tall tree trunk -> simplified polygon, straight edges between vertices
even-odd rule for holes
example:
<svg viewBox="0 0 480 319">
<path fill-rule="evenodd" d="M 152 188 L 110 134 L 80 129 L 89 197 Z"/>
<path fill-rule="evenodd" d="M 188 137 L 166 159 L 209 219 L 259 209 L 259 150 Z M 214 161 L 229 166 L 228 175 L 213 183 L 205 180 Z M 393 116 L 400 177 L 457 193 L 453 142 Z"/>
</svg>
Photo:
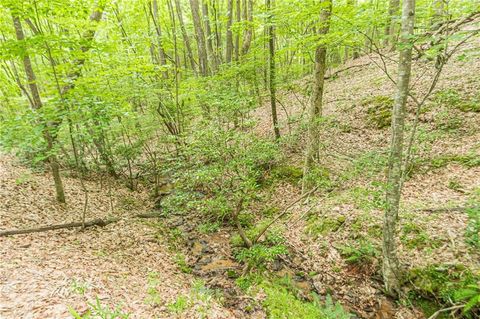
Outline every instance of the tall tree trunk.
<svg viewBox="0 0 480 319">
<path fill-rule="evenodd" d="M 228 16 L 227 24 L 226 41 L 226 63 L 230 63 L 232 61 L 233 45 L 233 35 L 232 31 L 233 15 L 233 0 L 227 0 L 228 2 L 227 12 Z"/>
<path fill-rule="evenodd" d="M 248 7 L 247 4 L 247 0 L 245 0 L 244 4 L 245 6 L 244 10 L 246 17 L 245 16 L 246 21 L 248 21 L 247 29 L 245 30 L 243 43 L 242 50 L 242 55 L 243 55 L 247 54 L 250 48 L 251 43 L 253 34 L 253 0 L 248 0 Z"/>
<path fill-rule="evenodd" d="M 208 75 L 208 59 L 207 55 L 205 34 L 203 30 L 199 10 L 199 4 L 198 0 L 190 0 L 190 4 L 195 31 L 198 50 L 199 63 L 200 69 L 200 73 L 203 77 Z"/>
<path fill-rule="evenodd" d="M 309 113 L 308 141 L 305 159 L 303 189 L 304 192 L 311 186 L 309 176 L 311 172 L 312 168 L 319 157 L 319 149 L 320 145 L 319 136 L 319 127 L 322 114 L 323 103 L 324 81 L 326 69 L 327 44 L 322 43 L 316 47 L 315 58 L 314 84 Z M 320 26 L 317 33 L 322 39 L 328 34 L 330 26 L 330 20 L 332 9 L 332 4 L 331 0 L 322 0 L 322 9 L 320 13 Z"/>
<path fill-rule="evenodd" d="M 277 141 L 280 137 L 280 132 L 278 122 L 278 118 L 276 104 L 276 76 L 275 53 L 275 34 L 274 23 L 272 18 L 271 5 L 271 0 L 266 0 L 266 5 L 269 16 L 267 23 L 267 29 L 269 53 L 269 80 L 270 100 L 272 116 L 272 122 L 274 130 L 275 138 Z"/>
<path fill-rule="evenodd" d="M 415 8 L 415 0 L 403 0 L 403 4 L 401 28 L 401 41 L 395 102 L 393 107 L 392 126 L 392 134 L 389 159 L 388 164 L 388 175 L 386 195 L 386 205 L 383 230 L 383 275 L 386 291 L 392 295 L 397 295 L 400 289 L 399 270 L 399 265 L 396 250 L 397 246 L 396 241 L 396 226 L 398 219 L 398 214 L 401 195 L 401 185 L 403 161 L 404 133 L 406 106 L 408 96 L 411 71 L 412 53 L 412 45 L 411 40 L 414 30 Z"/>
<path fill-rule="evenodd" d="M 196 66 L 193 53 L 191 46 L 189 37 L 185 27 L 181 6 L 180 0 L 175 0 L 175 6 L 177 14 L 181 32 L 183 37 L 187 55 L 189 61 L 193 72 L 196 74 L 197 73 L 196 68 Z"/>
<path fill-rule="evenodd" d="M 238 61 L 239 59 L 240 45 L 240 33 L 238 32 L 236 32 L 235 39 L 235 61 Z M 241 21 L 241 0 L 236 0 L 236 22 L 239 24 Z"/>
<path fill-rule="evenodd" d="M 60 168 L 55 154 L 54 153 L 54 139 L 49 130 L 50 126 L 46 121 L 44 124 L 43 135 L 47 143 L 47 150 L 46 148 L 48 162 L 49 162 L 53 177 L 56 191 L 56 198 L 58 202 L 65 203 L 65 197 L 63 185 L 60 173 Z M 23 53 L 23 63 L 30 91 L 32 96 L 31 101 L 31 107 L 37 110 L 41 109 L 43 105 L 41 99 L 40 93 L 37 85 L 36 78 L 28 51 Z M 14 16 L 13 20 L 16 36 L 18 41 L 22 42 L 25 38 L 21 22 L 19 18 Z"/>
<path fill-rule="evenodd" d="M 166 64 L 166 56 L 162 41 L 162 31 L 159 18 L 158 9 L 158 4 L 157 0 L 152 0 L 152 18 L 157 36 L 158 53 L 159 57 L 159 61 L 161 66 L 165 66 Z M 169 72 L 166 71 L 162 72 L 163 78 L 168 78 L 168 73 Z"/>
<path fill-rule="evenodd" d="M 385 30 L 385 34 L 386 38 L 385 43 L 386 46 L 390 45 L 393 49 L 397 41 L 396 35 L 398 28 L 398 17 L 400 6 L 400 0 L 389 0 L 388 13 Z"/>
<path fill-rule="evenodd" d="M 208 54 L 210 58 L 210 62 L 212 67 L 212 71 L 217 69 L 217 58 L 214 50 L 213 43 L 212 32 L 211 28 L 209 15 L 208 4 L 207 0 L 203 0 L 202 3 L 202 11 L 205 28 Z"/>
</svg>

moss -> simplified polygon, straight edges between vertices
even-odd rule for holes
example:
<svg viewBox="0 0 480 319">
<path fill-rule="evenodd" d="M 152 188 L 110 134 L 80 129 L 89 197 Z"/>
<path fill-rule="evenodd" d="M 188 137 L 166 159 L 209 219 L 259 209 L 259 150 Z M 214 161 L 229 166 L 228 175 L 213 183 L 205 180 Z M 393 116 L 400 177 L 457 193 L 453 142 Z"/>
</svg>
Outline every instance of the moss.
<svg viewBox="0 0 480 319">
<path fill-rule="evenodd" d="M 271 176 L 276 179 L 282 180 L 294 184 L 298 183 L 303 177 L 303 169 L 295 166 L 289 165 L 279 165 L 274 167 L 271 171 Z"/>
<path fill-rule="evenodd" d="M 451 164 L 458 164 L 467 168 L 471 168 L 480 166 L 480 155 L 472 153 L 462 155 L 456 154 L 445 154 L 431 158 L 425 159 L 420 159 L 415 161 L 410 164 L 407 170 L 409 178 L 416 173 L 425 173 L 431 170 L 443 168 Z"/>
<path fill-rule="evenodd" d="M 314 238 L 318 238 L 319 236 L 328 234 L 328 233 L 337 231 L 346 220 L 344 216 L 340 216 L 336 218 L 328 217 L 323 217 L 320 219 L 315 218 L 310 220 L 306 228 L 306 233 Z"/>
<path fill-rule="evenodd" d="M 380 129 L 387 127 L 391 125 L 392 112 L 394 101 L 391 97 L 380 95 L 371 97 L 365 99 L 361 102 L 362 106 L 367 106 L 367 120 L 370 126 Z"/>
</svg>

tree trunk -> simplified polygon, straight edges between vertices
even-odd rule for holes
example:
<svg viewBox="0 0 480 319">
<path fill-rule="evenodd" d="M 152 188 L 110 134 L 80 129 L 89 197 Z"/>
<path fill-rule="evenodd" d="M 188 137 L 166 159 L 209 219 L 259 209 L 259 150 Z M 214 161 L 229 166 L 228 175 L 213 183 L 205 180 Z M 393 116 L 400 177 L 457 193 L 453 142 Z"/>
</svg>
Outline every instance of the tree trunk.
<svg viewBox="0 0 480 319">
<path fill-rule="evenodd" d="M 386 38 L 385 43 L 386 46 L 390 45 L 393 48 L 397 42 L 396 35 L 398 28 L 398 15 L 400 7 L 400 0 L 389 0 L 388 14 L 386 24 L 385 30 L 385 34 Z"/>
<path fill-rule="evenodd" d="M 213 43 L 212 32 L 210 22 L 208 6 L 207 0 L 203 0 L 202 3 L 202 11 L 205 28 L 208 54 L 210 58 L 210 62 L 212 67 L 212 71 L 216 69 L 218 64 L 217 62 L 217 58 L 214 50 Z"/>
<path fill-rule="evenodd" d="M 158 9 L 158 4 L 157 0 L 152 0 L 152 17 L 155 28 L 155 29 L 157 36 L 158 53 L 159 57 L 159 61 L 161 66 L 165 66 L 167 64 L 166 61 L 166 56 L 162 41 L 162 31 L 159 18 Z M 168 77 L 168 73 L 169 72 L 166 71 L 162 72 L 163 78 L 167 79 Z"/>
<path fill-rule="evenodd" d="M 180 0 L 175 0 L 175 6 L 179 22 L 181 32 L 183 37 L 187 55 L 189 61 L 193 72 L 194 73 L 196 74 L 196 66 L 191 46 L 189 37 L 186 30 L 184 22 L 183 17 Z"/>
<path fill-rule="evenodd" d="M 50 165 L 55 185 L 57 202 L 65 203 L 65 195 L 58 162 L 54 152 L 54 139 L 49 130 L 49 123 L 41 123 L 45 126 L 43 130 L 43 135 L 47 143 L 47 159 Z M 41 109 L 43 105 L 41 99 L 40 93 L 36 82 L 36 78 L 28 51 L 23 53 L 23 63 L 30 91 L 32 96 L 31 101 L 31 107 L 34 109 Z M 17 17 L 13 17 L 13 22 L 17 39 L 21 43 L 25 38 L 20 19 Z"/>
<path fill-rule="evenodd" d="M 208 75 L 208 59 L 207 55 L 205 34 L 203 30 L 199 10 L 199 4 L 198 0 L 190 0 L 190 4 L 195 31 L 198 51 L 199 63 L 200 69 L 200 73 L 203 77 Z"/>
<path fill-rule="evenodd" d="M 266 0 L 266 5 L 269 16 L 267 23 L 267 31 L 269 51 L 269 82 L 270 98 L 272 117 L 273 128 L 274 128 L 275 139 L 279 140 L 280 136 L 280 132 L 278 124 L 278 120 L 276 104 L 276 76 L 275 53 L 275 33 L 274 24 L 272 20 L 271 5 L 271 0 Z"/>
<path fill-rule="evenodd" d="M 326 63 L 327 45 L 323 43 L 317 46 L 315 54 L 314 84 L 309 113 L 308 141 L 305 159 L 303 189 L 304 192 L 310 188 L 308 175 L 309 175 L 313 166 L 319 157 L 319 148 L 320 144 L 319 137 L 319 122 L 322 116 L 323 100 L 324 85 L 326 69 Z M 322 0 L 322 9 L 320 13 L 320 26 L 318 30 L 318 34 L 322 39 L 328 34 L 330 26 L 330 20 L 332 9 L 332 4 L 330 0 Z"/>
<path fill-rule="evenodd" d="M 389 159 L 388 164 L 388 175 L 386 195 L 386 204 L 383 231 L 383 277 L 387 293 L 396 296 L 400 290 L 399 269 L 399 265 L 396 250 L 396 226 L 398 219 L 398 215 L 401 192 L 401 187 L 404 138 L 404 127 L 406 108 L 406 104 L 408 96 L 411 71 L 412 51 L 411 39 L 414 29 L 415 7 L 415 0 L 404 0 L 403 4 L 401 30 L 401 46 L 399 59 L 397 84 L 395 101 L 393 109 L 392 124 L 392 134 Z"/>
<path fill-rule="evenodd" d="M 235 61 L 238 61 L 239 59 L 240 45 L 240 34 L 238 31 L 235 36 Z M 236 22 L 239 24 L 241 21 L 241 0 L 236 0 Z"/>
<path fill-rule="evenodd" d="M 246 5 L 247 1 L 245 1 L 245 7 L 244 9 L 246 13 L 246 19 L 248 22 L 247 28 L 245 32 L 244 37 L 242 49 L 242 55 L 243 55 L 247 54 L 250 48 L 251 43 L 253 34 L 253 0 L 248 0 L 248 8 Z"/>
<path fill-rule="evenodd" d="M 228 9 L 227 7 L 228 13 L 227 27 L 226 40 L 226 63 L 230 63 L 232 61 L 233 45 L 233 35 L 232 31 L 233 13 L 233 0 L 227 0 L 228 2 Z"/>
</svg>

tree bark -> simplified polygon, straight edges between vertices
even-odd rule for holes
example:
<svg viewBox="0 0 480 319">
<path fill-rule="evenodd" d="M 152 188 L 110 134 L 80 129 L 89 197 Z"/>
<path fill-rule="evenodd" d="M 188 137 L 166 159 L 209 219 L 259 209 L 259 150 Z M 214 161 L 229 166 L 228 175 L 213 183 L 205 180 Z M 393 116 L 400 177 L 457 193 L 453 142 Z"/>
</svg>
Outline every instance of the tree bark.
<svg viewBox="0 0 480 319">
<path fill-rule="evenodd" d="M 320 145 L 319 134 L 319 122 L 322 115 L 324 86 L 326 69 L 326 63 L 327 45 L 322 43 L 317 46 L 315 54 L 314 84 L 309 113 L 308 139 L 305 160 L 304 173 L 304 177 L 308 177 L 315 163 L 319 157 L 319 149 Z M 322 9 L 320 13 L 320 26 L 318 30 L 318 34 L 321 40 L 328 34 L 330 26 L 330 20 L 332 9 L 332 2 L 329 0 L 322 0 Z M 309 178 L 304 178 L 303 185 L 303 190 L 304 192 L 310 188 Z"/>
<path fill-rule="evenodd" d="M 244 34 L 244 37 L 242 49 L 242 55 L 243 55 L 247 54 L 250 48 L 251 43 L 253 34 L 253 0 L 248 0 L 248 7 L 247 5 L 247 1 L 245 1 L 245 7 L 244 9 L 246 13 L 246 19 L 248 22 L 247 28 Z"/>
<path fill-rule="evenodd" d="M 216 70 L 218 64 L 217 62 L 217 58 L 214 50 L 213 43 L 213 37 L 210 22 L 208 4 L 207 0 L 203 0 L 202 3 L 202 11 L 205 28 L 206 37 L 208 54 L 210 59 L 210 63 L 212 67 L 212 71 Z"/>
<path fill-rule="evenodd" d="M 235 61 L 238 61 L 239 59 L 240 47 L 240 34 L 238 31 L 235 36 Z M 241 21 L 241 0 L 236 0 L 236 22 L 239 24 Z"/>
<path fill-rule="evenodd" d="M 161 66 L 165 66 L 167 64 L 166 59 L 166 54 L 163 46 L 162 39 L 162 31 L 159 18 L 158 9 L 158 4 L 157 0 L 152 0 L 152 19 L 154 24 L 157 37 L 157 41 L 159 60 Z M 164 79 L 168 79 L 168 72 L 163 70 L 162 74 Z"/>
<path fill-rule="evenodd" d="M 232 61 L 233 47 L 233 35 L 232 31 L 233 15 L 233 0 L 227 0 L 228 2 L 227 12 L 228 16 L 227 24 L 226 41 L 226 63 L 230 63 Z"/>
<path fill-rule="evenodd" d="M 43 135 L 47 143 L 47 147 L 46 151 L 47 155 L 47 159 L 51 169 L 54 181 L 56 192 L 56 198 L 58 202 L 65 203 L 65 195 L 62 181 L 60 173 L 60 168 L 55 154 L 54 153 L 54 139 L 49 130 L 50 126 L 48 123 L 41 121 L 44 126 L 43 131 Z M 37 110 L 41 109 L 43 105 L 41 99 L 40 93 L 37 85 L 36 78 L 28 51 L 23 52 L 23 63 L 28 83 L 28 86 L 32 97 L 30 101 L 32 108 Z M 17 40 L 21 42 L 24 41 L 25 37 L 21 22 L 19 18 L 14 16 L 13 21 Z"/>
<path fill-rule="evenodd" d="M 192 69 L 193 73 L 197 74 L 196 67 L 196 66 L 191 46 L 189 37 L 186 30 L 184 22 L 183 17 L 180 0 L 175 0 L 175 6 L 179 22 L 181 32 L 183 37 L 187 55 L 189 61 Z"/>
<path fill-rule="evenodd" d="M 274 24 L 272 20 L 271 5 L 271 0 L 266 0 L 266 6 L 269 13 L 269 18 L 267 21 L 267 29 L 269 53 L 269 82 L 270 100 L 272 116 L 272 121 L 274 132 L 275 138 L 277 141 L 280 137 L 280 132 L 278 122 L 278 118 L 276 104 L 276 76 L 275 53 L 275 33 Z"/>
<path fill-rule="evenodd" d="M 396 231 L 401 193 L 402 168 L 403 158 L 405 117 L 411 72 L 412 48 L 411 38 L 414 31 L 415 5 L 415 0 L 404 0 L 403 4 L 401 30 L 401 46 L 399 59 L 397 84 L 395 101 L 393 109 L 392 124 L 392 134 L 389 159 L 388 164 L 388 172 L 386 196 L 386 202 L 383 231 L 383 265 L 382 269 L 386 292 L 396 297 L 400 289 L 399 270 L 399 264 L 397 256 Z"/>
<path fill-rule="evenodd" d="M 190 0 L 190 4 L 195 31 L 197 44 L 199 61 L 200 73 L 203 77 L 208 75 L 208 59 L 207 55 L 205 34 L 202 27 L 199 10 L 199 4 L 198 0 Z"/>
</svg>

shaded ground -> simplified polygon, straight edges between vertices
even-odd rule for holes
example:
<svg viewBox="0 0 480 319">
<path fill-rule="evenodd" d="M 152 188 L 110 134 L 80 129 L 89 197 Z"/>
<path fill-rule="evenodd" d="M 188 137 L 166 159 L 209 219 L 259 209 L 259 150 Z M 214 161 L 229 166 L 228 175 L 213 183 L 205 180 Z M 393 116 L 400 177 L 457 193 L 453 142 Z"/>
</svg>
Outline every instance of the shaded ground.
<svg viewBox="0 0 480 319">
<path fill-rule="evenodd" d="M 95 228 L 84 231 L 74 230 L 65 230 L 0 238 L 0 319 L 35 318 L 69 318 L 69 306 L 81 314 L 87 310 L 87 302 L 94 302 L 97 297 L 103 307 L 120 308 L 125 313 L 131 313 L 131 318 L 196 318 L 207 312 L 213 318 L 234 318 L 229 311 L 220 307 L 210 298 L 201 298 L 193 293 L 193 277 L 181 272 L 175 260 L 175 254 L 166 246 L 168 241 L 158 229 L 138 220 L 126 219 L 103 228 Z M 65 178 L 68 205 L 62 206 L 54 203 L 53 187 L 49 177 L 43 174 L 35 174 L 19 165 L 13 157 L 0 156 L 0 229 L 24 228 L 53 223 L 78 221 L 83 207 L 83 193 L 77 179 Z M 147 210 L 143 193 L 132 193 L 118 185 L 112 185 L 113 215 L 126 218 L 130 215 Z M 98 183 L 88 181 L 86 185 L 90 192 L 87 218 L 111 215 L 109 192 L 100 190 Z M 178 317 L 175 313 L 175 303 L 179 298 L 184 298 L 188 304 Z"/>
</svg>

